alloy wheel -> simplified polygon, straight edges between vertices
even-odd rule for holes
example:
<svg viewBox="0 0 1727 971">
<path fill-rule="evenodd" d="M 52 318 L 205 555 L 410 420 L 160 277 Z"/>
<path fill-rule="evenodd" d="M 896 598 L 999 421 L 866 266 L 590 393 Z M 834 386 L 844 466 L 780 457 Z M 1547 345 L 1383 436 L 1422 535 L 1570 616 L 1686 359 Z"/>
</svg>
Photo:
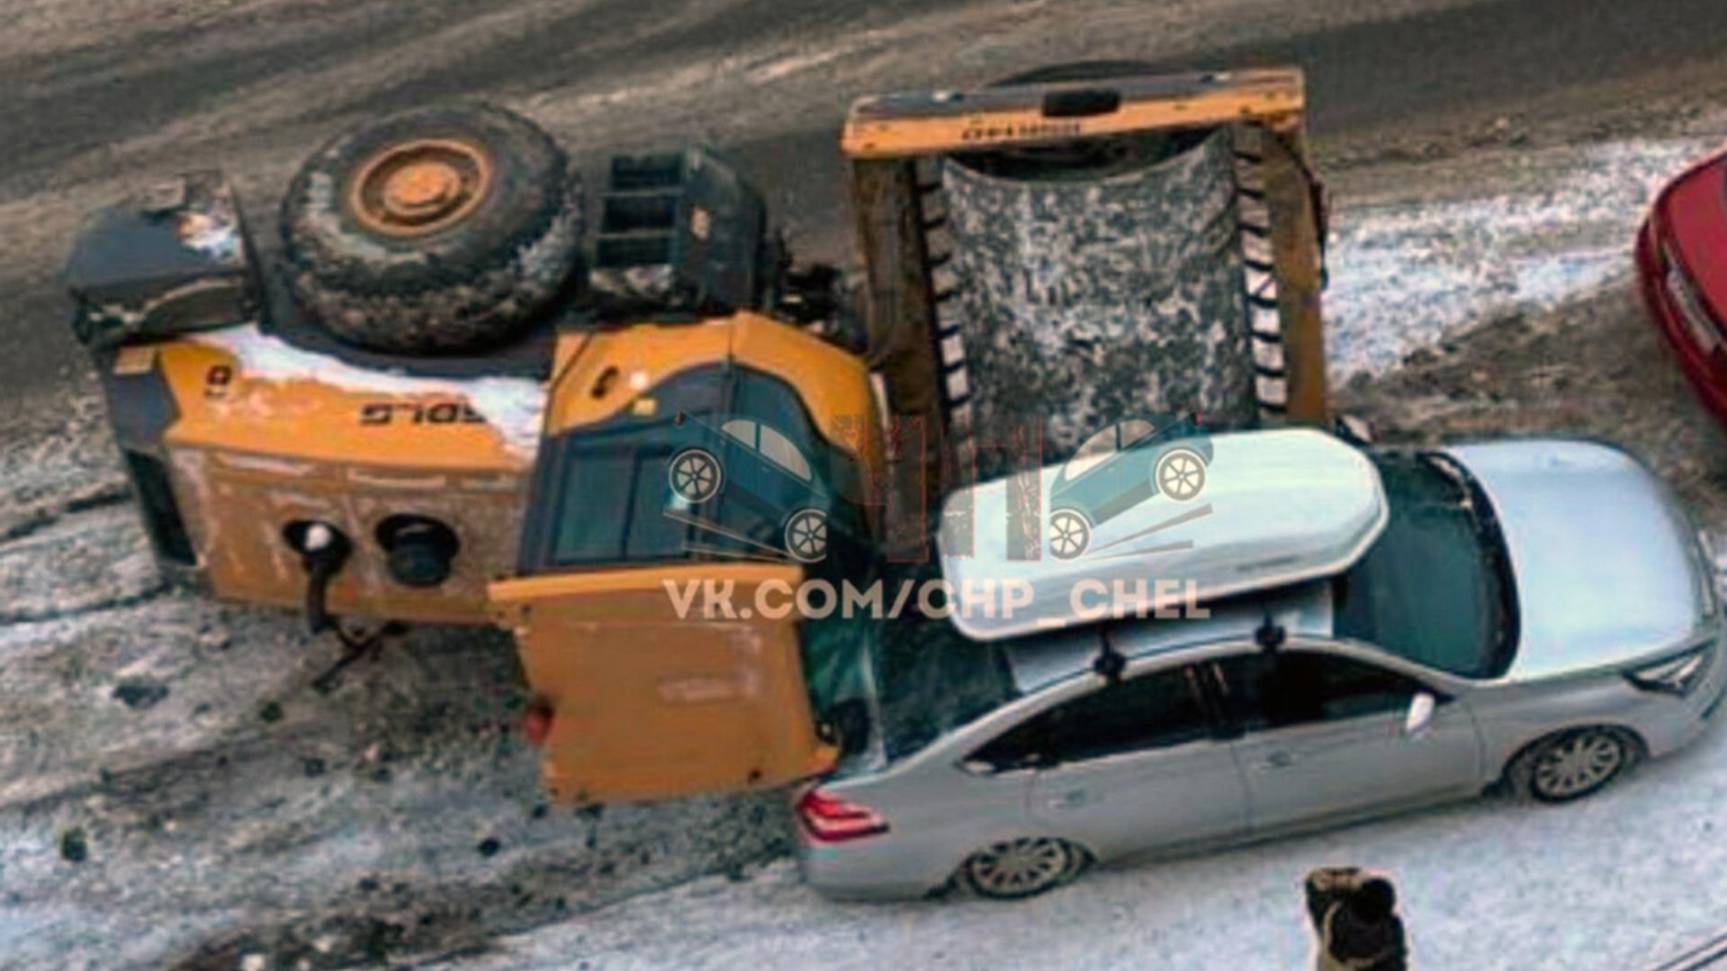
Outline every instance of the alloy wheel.
<svg viewBox="0 0 1727 971">
<path fill-rule="evenodd" d="M 1081 859 L 1067 843 L 1049 838 L 1022 838 L 994 844 L 973 854 L 964 865 L 965 878 L 980 895 L 997 898 L 1021 898 L 1044 892 L 1062 883 L 1075 874 Z"/>
<path fill-rule="evenodd" d="M 1565 801 L 1583 796 L 1602 788 L 1620 772 L 1628 760 L 1626 745 L 1617 734 L 1604 729 L 1586 729 L 1563 737 L 1546 746 L 1534 759 L 1530 781 L 1533 794 L 1544 801 Z"/>
</svg>

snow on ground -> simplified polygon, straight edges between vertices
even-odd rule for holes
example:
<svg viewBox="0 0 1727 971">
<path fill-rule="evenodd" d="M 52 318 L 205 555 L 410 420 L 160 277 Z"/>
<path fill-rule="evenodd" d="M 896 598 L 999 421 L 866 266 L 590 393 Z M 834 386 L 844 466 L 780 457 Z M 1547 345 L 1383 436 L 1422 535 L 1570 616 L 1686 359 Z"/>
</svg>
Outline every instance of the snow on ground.
<svg viewBox="0 0 1727 971">
<path fill-rule="evenodd" d="M 776 862 L 740 884 L 714 878 L 618 905 L 585 919 L 500 942 L 494 955 L 461 964 L 472 971 L 761 967 L 1014 969 L 1097 968 L 1242 971 L 1303 968 L 1310 947 L 1301 912 L 1300 880 L 1315 866 L 1357 864 L 1386 870 L 1397 880 L 1418 969 L 1502 968 L 1523 971 L 1627 971 L 1652 965 L 1718 933 L 1727 915 L 1727 817 L 1727 732 L 1717 727 L 1695 747 L 1640 771 L 1615 789 L 1570 807 L 1540 808 L 1489 800 L 1211 855 L 1098 870 L 1051 894 L 1014 904 L 968 899 L 886 905 L 828 903 L 798 882 L 793 865 Z"/>
<path fill-rule="evenodd" d="M 267 969 L 351 967 L 393 952 L 440 953 L 773 855 L 785 845 L 777 800 L 757 795 L 579 813 L 544 806 L 534 753 L 513 734 L 524 693 L 512 646 L 500 631 L 420 629 L 349 670 L 327 693 L 310 684 L 335 656 L 330 640 L 306 636 L 303 621 L 289 612 L 238 608 L 168 588 L 159 580 L 94 402 L 83 402 L 56 439 L 0 447 L 0 862 L 0 969 L 234 969 L 250 957 Z"/>
<path fill-rule="evenodd" d="M 1717 726 L 1694 747 L 1641 770 L 1614 790 L 1572 806 L 1539 809 L 1491 799 L 1203 856 L 1104 868 L 1046 897 L 1008 905 L 966 898 L 885 905 L 828 903 L 799 882 L 794 866 L 783 859 L 736 879 L 709 878 L 616 905 L 594 915 L 499 941 L 488 956 L 462 959 L 460 967 L 485 971 L 760 967 L 1179 968 L 1188 971 L 1301 968 L 1311 960 L 1298 885 L 1315 865 L 1357 864 L 1390 872 L 1399 884 L 1419 969 L 1492 968 L 1622 971 L 1654 965 L 1718 934 L 1726 923 L 1727 731 Z M 1393 372 L 1410 352 L 1462 344 L 1444 368 L 1470 374 L 1474 428 L 1515 426 L 1521 391 L 1566 415 L 1553 432 L 1607 434 L 1631 444 L 1691 493 L 1719 487 L 1691 464 L 1719 462 L 1720 438 L 1659 352 L 1629 292 L 1630 244 L 1653 188 L 1720 141 L 1719 137 L 1606 142 L 1393 166 L 1373 180 L 1396 188 L 1341 199 L 1331 258 L 1329 354 L 1336 375 Z M 1472 334 L 1515 335 L 1483 352 L 1509 374 L 1486 374 L 1469 350 Z M 1701 508 L 1718 533 L 1727 523 L 1713 494 Z M 1572 391 L 1542 383 L 1575 370 L 1585 385 Z M 1589 348 L 1566 359 L 1543 341 Z M 1385 394 L 1410 401 L 1400 384 Z"/>
<path fill-rule="evenodd" d="M 1727 794 L 1727 745 L 1722 732 L 1600 798 L 1555 811 L 1484 802 L 1191 859 L 1105 869 L 1051 896 L 1008 907 L 970 899 L 877 906 L 827 904 L 802 885 L 783 857 L 785 820 L 770 797 L 609 809 L 602 819 L 538 810 L 532 757 L 509 736 L 521 691 L 503 638 L 460 631 L 424 631 L 352 673 L 327 697 L 305 686 L 329 655 L 287 614 L 226 607 L 164 589 L 154 578 L 96 411 L 85 410 L 62 439 L 0 450 L 0 653 L 0 966 L 229 968 L 268 955 L 267 967 L 336 967 L 386 954 L 460 952 L 444 966 L 507 969 L 839 966 L 1297 968 L 1307 959 L 1298 883 L 1312 865 L 1352 863 L 1389 870 L 1400 882 L 1421 968 L 1502 967 L 1621 971 L 1677 952 L 1727 924 L 1727 845 L 1714 830 Z M 1399 188 L 1344 197 L 1333 260 L 1331 355 L 1338 370 L 1387 369 L 1408 352 L 1467 332 L 1508 333 L 1514 313 L 1565 328 L 1564 308 L 1602 282 L 1622 291 L 1626 248 L 1650 185 L 1703 146 L 1675 140 L 1508 153 L 1398 166 L 1382 181 Z M 1606 308 L 1618 321 L 1636 314 L 1623 293 Z M 1471 381 L 1469 393 L 1500 393 L 1508 385 Z M 1666 396 L 1648 410 L 1691 407 Z"/>
<path fill-rule="evenodd" d="M 1507 318 L 1540 314 L 1630 275 L 1632 240 L 1655 190 L 1721 142 L 1721 138 L 1629 139 L 1586 146 L 1512 150 L 1497 158 L 1476 156 L 1458 162 L 1412 166 L 1403 187 L 1375 198 L 1343 200 L 1334 222 L 1329 261 L 1332 282 L 1324 297 L 1331 371 L 1340 380 L 1358 372 L 1383 373 L 1412 351 Z M 1485 183 L 1464 176 L 1485 170 L 1495 172 Z M 1434 198 L 1434 180 L 1453 186 Z"/>
</svg>

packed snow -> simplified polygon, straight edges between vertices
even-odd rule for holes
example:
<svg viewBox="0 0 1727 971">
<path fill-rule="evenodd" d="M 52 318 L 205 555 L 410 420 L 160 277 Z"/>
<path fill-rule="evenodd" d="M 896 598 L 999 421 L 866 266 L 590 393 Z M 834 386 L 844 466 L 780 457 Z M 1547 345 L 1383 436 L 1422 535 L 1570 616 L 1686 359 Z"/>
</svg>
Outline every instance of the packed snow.
<svg viewBox="0 0 1727 971">
<path fill-rule="evenodd" d="M 1519 149 L 1505 157 L 1511 176 L 1434 199 L 1425 179 L 1410 178 L 1404 192 L 1363 202 L 1344 200 L 1334 222 L 1329 258 L 1330 285 L 1324 296 L 1330 369 L 1340 379 L 1359 372 L 1383 373 L 1411 352 L 1514 316 L 1534 316 L 1630 276 L 1632 247 L 1637 229 L 1659 187 L 1720 143 L 1718 139 L 1684 138 L 1616 141 L 1579 148 Z"/>
</svg>

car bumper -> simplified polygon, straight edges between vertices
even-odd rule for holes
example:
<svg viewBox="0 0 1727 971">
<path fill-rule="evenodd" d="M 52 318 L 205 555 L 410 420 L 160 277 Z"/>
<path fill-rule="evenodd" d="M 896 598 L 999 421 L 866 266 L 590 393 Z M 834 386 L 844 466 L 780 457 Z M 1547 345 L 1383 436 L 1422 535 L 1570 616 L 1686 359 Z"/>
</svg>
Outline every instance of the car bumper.
<svg viewBox="0 0 1727 971">
<path fill-rule="evenodd" d="M 792 822 L 796 860 L 805 883 L 826 897 L 850 900 L 904 900 L 924 897 L 948 887 L 975 836 L 965 827 L 955 828 L 938 823 L 888 831 L 857 839 L 832 842 L 815 840 L 795 816 Z"/>
<path fill-rule="evenodd" d="M 1665 285 L 1664 272 L 1656 251 L 1654 215 L 1639 230 L 1635 254 L 1642 297 L 1650 315 L 1676 357 L 1683 372 L 1705 406 L 1721 424 L 1727 425 L 1727 385 L 1720 381 L 1707 354 L 1700 349 L 1689 333 Z"/>
<path fill-rule="evenodd" d="M 1660 757 L 1681 749 L 1695 741 L 1720 719 L 1723 700 L 1727 698 L 1727 636 L 1717 640 L 1703 683 L 1684 699 L 1670 698 L 1651 703 L 1660 705 L 1646 717 L 1638 719 L 1636 725 L 1651 757 Z"/>
<path fill-rule="evenodd" d="M 900 900 L 924 897 L 948 886 L 958 863 L 928 849 L 911 846 L 891 833 L 846 842 L 820 843 L 812 840 L 799 825 L 796 834 L 796 858 L 804 881 L 824 896 L 844 900 Z"/>
</svg>

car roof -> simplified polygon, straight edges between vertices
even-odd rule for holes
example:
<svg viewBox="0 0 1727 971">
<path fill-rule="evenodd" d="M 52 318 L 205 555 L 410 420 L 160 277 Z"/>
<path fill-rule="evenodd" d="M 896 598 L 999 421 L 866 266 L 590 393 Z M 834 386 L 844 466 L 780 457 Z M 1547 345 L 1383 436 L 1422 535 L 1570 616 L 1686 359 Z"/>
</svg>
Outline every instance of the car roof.
<svg viewBox="0 0 1727 971">
<path fill-rule="evenodd" d="M 1117 621 L 1107 627 L 1111 646 L 1129 659 L 1179 653 L 1186 649 L 1224 642 L 1248 642 L 1268 617 L 1291 637 L 1331 637 L 1333 630 L 1331 586 L 1323 580 L 1305 583 L 1207 605 L 1207 616 Z M 1002 645 L 1016 689 L 1024 696 L 1091 670 L 1101 648 L 1104 626 L 1062 630 L 1006 642 Z"/>
<path fill-rule="evenodd" d="M 962 594 L 999 590 L 994 602 L 1028 601 L 1012 610 L 955 610 L 952 621 L 966 636 L 981 640 L 1013 638 L 1127 616 L 1141 609 L 1133 594 L 1176 595 L 1203 603 L 1341 573 L 1355 562 L 1384 530 L 1389 510 L 1378 471 L 1362 451 L 1330 435 L 1302 428 L 1210 435 L 1213 452 L 1202 493 L 1187 503 L 1156 495 L 1096 525 L 1088 554 L 1062 561 L 1040 548 L 1040 559 L 1010 558 L 1007 479 L 960 490 L 945 502 L 938 541 L 944 580 Z M 1057 464 L 1040 470 L 1042 518 L 1034 524 L 1042 545 Z"/>
</svg>

